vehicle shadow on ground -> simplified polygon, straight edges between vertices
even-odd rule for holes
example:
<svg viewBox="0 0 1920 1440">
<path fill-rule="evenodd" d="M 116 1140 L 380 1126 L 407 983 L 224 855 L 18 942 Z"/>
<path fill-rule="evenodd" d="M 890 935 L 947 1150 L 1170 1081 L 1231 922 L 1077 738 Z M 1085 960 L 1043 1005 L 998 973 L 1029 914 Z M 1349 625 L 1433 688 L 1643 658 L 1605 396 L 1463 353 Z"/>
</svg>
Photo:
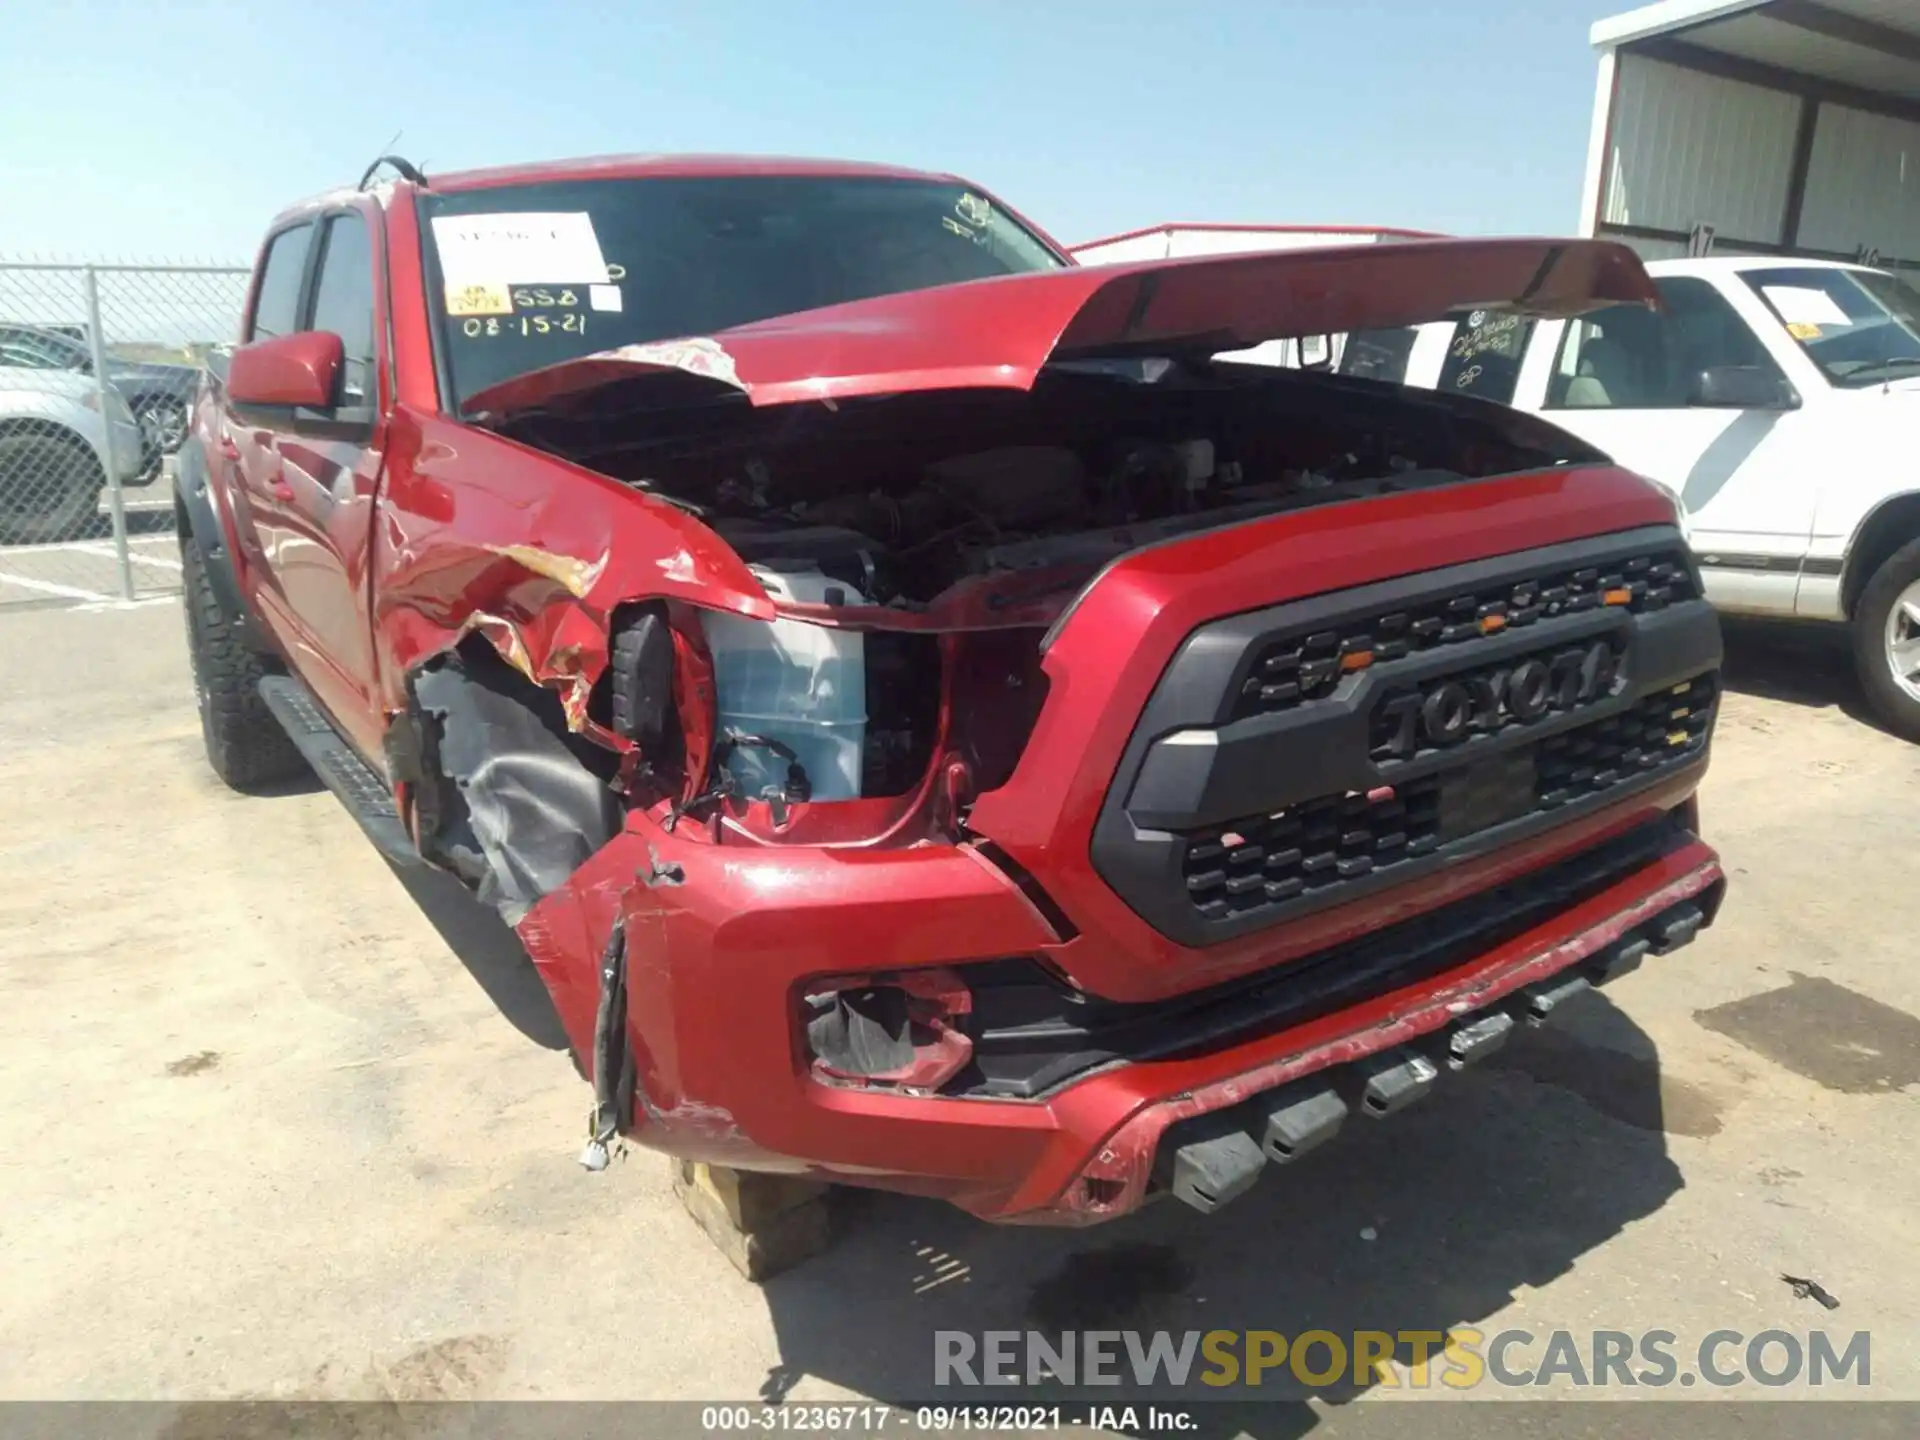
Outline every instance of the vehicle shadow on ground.
<svg viewBox="0 0 1920 1440">
<path fill-rule="evenodd" d="M 1740 693 L 1812 708 L 1836 708 L 1861 723 L 1878 727 L 1859 686 L 1845 632 L 1836 627 L 1730 617 L 1722 617 L 1725 652 L 1722 680 L 1727 688 Z"/>
<path fill-rule="evenodd" d="M 503 1017 L 528 1039 L 548 1050 L 565 1051 L 568 1040 L 551 998 L 518 937 L 492 907 L 482 903 L 454 877 L 432 866 L 389 866 L 396 879 Z"/>
<path fill-rule="evenodd" d="M 125 516 L 127 532 L 130 538 L 161 534 L 171 534 L 175 531 L 176 519 L 174 510 L 170 506 L 163 508 L 128 509 Z M 72 532 L 64 537 L 64 541 L 110 540 L 113 533 L 111 514 L 103 502 L 101 510 L 76 524 Z"/>
<path fill-rule="evenodd" d="M 1711 1133 L 1719 1119 L 1692 1095 L 1665 1096 L 1652 1041 L 1600 994 L 1570 1004 L 1552 1027 L 1520 1034 L 1499 1056 L 1442 1084 L 1410 1110 L 1381 1122 L 1355 1118 L 1331 1146 L 1291 1169 L 1269 1167 L 1259 1186 L 1210 1218 L 1168 1200 L 1093 1232 L 986 1225 L 942 1204 L 851 1190 L 837 1207 L 834 1248 L 763 1287 L 783 1358 L 764 1383 L 763 1399 L 783 1398 L 807 1377 L 897 1404 L 1048 1404 L 1048 1390 L 935 1388 L 935 1331 L 1040 1330 L 1055 1344 L 1065 1330 L 1212 1331 L 1331 1331 L 1349 1345 L 1359 1329 L 1404 1334 L 1486 1324 L 1523 1287 L 1544 1285 L 1668 1200 L 1684 1183 L 1666 1151 L 1666 1132 Z M 1207 1362 L 1198 1356 L 1185 1391 L 1155 1387 L 1162 1402 L 1191 1408 L 1202 1436 L 1286 1437 L 1306 1433 L 1320 1421 L 1307 1396 L 1337 1405 L 1360 1395 L 1349 1350 L 1340 1380 L 1309 1389 L 1283 1367 L 1266 1372 L 1259 1388 L 1200 1385 Z M 1123 1385 L 1051 1392 L 1078 1406 L 1146 1402 L 1154 1393 Z M 1517 1368 L 1539 1363 L 1539 1344 L 1515 1350 Z M 1328 1350 L 1311 1351 L 1310 1374 L 1328 1368 Z M 1411 1338 L 1395 1350 L 1403 1365 L 1415 1359 Z"/>
</svg>

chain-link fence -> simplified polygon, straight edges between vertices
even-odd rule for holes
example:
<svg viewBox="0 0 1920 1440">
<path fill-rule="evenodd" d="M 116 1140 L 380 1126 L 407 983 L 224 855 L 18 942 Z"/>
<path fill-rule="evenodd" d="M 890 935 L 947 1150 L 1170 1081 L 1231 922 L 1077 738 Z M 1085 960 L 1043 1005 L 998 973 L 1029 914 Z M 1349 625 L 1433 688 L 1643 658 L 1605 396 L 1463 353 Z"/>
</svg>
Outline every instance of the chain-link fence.
<svg viewBox="0 0 1920 1440">
<path fill-rule="evenodd" d="M 235 337 L 250 273 L 242 266 L 20 263 L 0 258 L 0 613 L 22 606 L 132 600 L 178 590 L 181 574 L 175 539 L 174 478 L 190 404 L 210 355 Z"/>
</svg>

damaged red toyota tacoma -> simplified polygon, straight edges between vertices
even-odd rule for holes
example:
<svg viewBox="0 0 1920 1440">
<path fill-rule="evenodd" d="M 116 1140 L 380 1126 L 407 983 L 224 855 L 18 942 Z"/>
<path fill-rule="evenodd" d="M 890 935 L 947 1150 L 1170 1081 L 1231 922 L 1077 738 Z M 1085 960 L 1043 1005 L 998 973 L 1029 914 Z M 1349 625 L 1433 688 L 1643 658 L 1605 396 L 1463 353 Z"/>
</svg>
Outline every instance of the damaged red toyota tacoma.
<svg viewBox="0 0 1920 1440">
<path fill-rule="evenodd" d="M 240 345 L 198 399 L 178 497 L 193 671 L 212 768 L 242 790 L 312 767 L 390 859 L 450 870 L 517 928 L 594 1089 L 593 1126 L 687 1158 L 939 1197 L 993 1220 L 1087 1224 L 1167 1193 L 1208 1211 L 1364 1118 L 1391 1115 L 1574 995 L 1687 942 L 1714 917 L 1725 879 L 1696 819 L 1716 707 L 1720 636 L 1666 493 L 1540 418 L 1468 398 L 1232 359 L 1260 341 L 1408 325 L 1479 307 L 1558 317 L 1656 295 L 1626 248 L 1582 239 L 1434 240 L 1086 268 L 984 189 L 953 177 L 839 163 L 656 156 L 424 176 L 412 168 L 286 210 L 261 247 Z"/>
</svg>

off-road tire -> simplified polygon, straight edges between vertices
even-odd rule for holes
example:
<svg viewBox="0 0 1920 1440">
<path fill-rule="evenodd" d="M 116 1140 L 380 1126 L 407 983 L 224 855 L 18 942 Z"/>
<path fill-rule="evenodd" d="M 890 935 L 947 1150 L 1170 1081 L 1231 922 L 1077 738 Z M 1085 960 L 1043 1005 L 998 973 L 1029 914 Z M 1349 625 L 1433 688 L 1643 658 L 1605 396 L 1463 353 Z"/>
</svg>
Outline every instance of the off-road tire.
<svg viewBox="0 0 1920 1440">
<path fill-rule="evenodd" d="M 0 544 L 43 544 L 78 538 L 95 516 L 105 480 L 104 469 L 90 444 L 72 433 L 39 429 L 0 433 Z"/>
<path fill-rule="evenodd" d="M 1891 555 L 1868 580 L 1854 608 L 1851 623 L 1851 641 L 1858 678 L 1874 716 L 1892 733 L 1911 742 L 1920 743 L 1920 699 L 1909 693 L 1895 679 L 1889 657 L 1887 638 L 1889 619 L 1902 596 L 1920 581 L 1920 540 L 1914 540 Z"/>
<path fill-rule="evenodd" d="M 189 536 L 182 536 L 183 597 L 189 651 L 205 749 L 210 766 L 227 785 L 242 792 L 296 777 L 306 769 L 306 762 L 260 696 L 257 684 L 266 673 L 262 658 L 242 643 L 213 589 L 196 542 Z"/>
</svg>

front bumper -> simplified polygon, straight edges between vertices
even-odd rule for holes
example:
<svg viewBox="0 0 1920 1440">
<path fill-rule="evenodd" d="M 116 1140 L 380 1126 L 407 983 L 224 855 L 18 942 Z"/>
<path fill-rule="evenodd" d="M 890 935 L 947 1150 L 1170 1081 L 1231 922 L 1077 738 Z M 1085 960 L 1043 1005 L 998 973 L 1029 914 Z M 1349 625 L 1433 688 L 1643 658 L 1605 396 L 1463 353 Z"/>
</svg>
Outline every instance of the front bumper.
<svg viewBox="0 0 1920 1440">
<path fill-rule="evenodd" d="M 1240 712 L 1253 664 L 1323 617 L 1288 608 L 1330 595 L 1339 626 L 1380 617 L 1347 614 L 1379 582 L 1506 558 L 1467 589 L 1519 580 L 1557 586 L 1558 548 L 1616 536 L 1632 560 L 1672 502 L 1626 472 L 1592 469 L 1527 475 L 1305 511 L 1131 552 L 1090 585 L 1043 642 L 1047 700 L 1010 778 L 975 798 L 965 827 L 981 844 L 879 840 L 867 845 L 765 845 L 713 828 L 629 814 L 626 829 L 530 911 L 519 926 L 579 1054 L 592 1054 L 600 956 L 618 922 L 625 935 L 628 1048 L 637 1065 L 633 1129 L 644 1142 L 690 1158 L 944 1197 L 986 1219 L 1090 1223 L 1141 1204 L 1167 1128 L 1235 1109 L 1266 1090 L 1432 1035 L 1598 957 L 1682 903 L 1712 910 L 1723 875 L 1686 817 L 1706 761 L 1710 720 L 1668 682 L 1709 674 L 1719 655 L 1710 612 L 1643 616 L 1635 603 L 1594 615 L 1559 602 L 1525 626 L 1508 610 L 1511 641 L 1489 627 L 1375 659 L 1275 719 Z M 954 970 L 971 988 L 974 1068 L 922 1093 L 817 1077 L 805 1038 L 806 998 L 839 977 Z M 1540 706 L 1476 704 L 1473 734 L 1411 747 L 1371 728 L 1409 685 L 1425 706 L 1458 674 L 1470 698 L 1521 693 L 1522 665 L 1558 675 L 1567 645 L 1577 686 Z M 1010 966 L 1051 975 L 1098 1021 L 1040 1067 L 1018 1051 L 1031 1037 L 980 982 Z M 1142 762 L 1161 733 L 1149 717 L 1169 675 L 1179 680 L 1177 725 L 1213 731 L 1222 757 L 1265 746 L 1276 762 L 1244 786 L 1220 766 L 1158 770 Z M 1324 716 L 1353 755 L 1322 744 L 1325 772 L 1275 751 L 1279 731 Z M 1254 617 L 1208 685 L 1188 682 L 1183 646 L 1208 643 L 1235 616 Z M 1330 777 L 1338 824 L 1320 841 L 1319 784 L 1296 795 L 1257 788 Z M 1408 626 L 1461 595 L 1407 596 Z M 1611 680 L 1574 671 L 1605 640 Z M 1447 942 L 1382 953 L 1382 939 L 1442 935 Z M 1597 855 L 1612 867 L 1540 899 Z M 1257 887 L 1230 883 L 1257 844 Z M 1165 864 L 1132 869 L 1114 838 Z M 1216 849 L 1233 851 L 1226 878 L 1209 876 Z M 1434 801 L 1433 846 L 1413 823 Z M 1642 852 L 1628 842 L 1663 827 L 1661 844 Z M 1193 1027 L 1168 1040 L 1162 1011 Z M 1668 741 L 1646 767 L 1650 733 Z"/>
<path fill-rule="evenodd" d="M 899 1093 L 820 1082 L 807 1070 L 799 1005 L 810 980 L 832 973 L 950 967 L 1046 950 L 1052 932 L 1012 880 L 969 849 L 923 848 L 873 854 L 728 849 L 632 828 L 596 855 L 567 889 L 551 894 L 522 921 L 521 935 L 549 983 L 576 1051 L 590 1054 L 596 998 L 592 974 L 571 960 L 623 914 L 628 936 L 629 1041 L 637 1060 L 636 1138 L 673 1154 L 744 1168 L 782 1171 L 945 1198 L 986 1219 L 1063 1224 L 1102 1222 L 1136 1208 L 1147 1196 L 1164 1134 L 1180 1123 L 1240 1107 L 1289 1082 L 1446 1032 L 1466 1018 L 1525 1002 L 1545 982 L 1614 963 L 1622 944 L 1688 902 L 1710 919 L 1725 881 L 1716 855 L 1662 807 L 1682 804 L 1663 791 L 1594 820 L 1605 830 L 1557 854 L 1506 855 L 1476 878 L 1517 892 L 1533 877 L 1663 831 L 1630 865 L 1516 933 L 1485 931 L 1412 971 L 1380 974 L 1362 993 L 1304 1006 L 1214 1044 L 1138 1061 L 1115 1059 L 1032 1100 Z M 631 888 L 635 874 L 680 878 Z M 1428 913 L 1433 926 L 1445 926 L 1446 909 Z"/>
</svg>

